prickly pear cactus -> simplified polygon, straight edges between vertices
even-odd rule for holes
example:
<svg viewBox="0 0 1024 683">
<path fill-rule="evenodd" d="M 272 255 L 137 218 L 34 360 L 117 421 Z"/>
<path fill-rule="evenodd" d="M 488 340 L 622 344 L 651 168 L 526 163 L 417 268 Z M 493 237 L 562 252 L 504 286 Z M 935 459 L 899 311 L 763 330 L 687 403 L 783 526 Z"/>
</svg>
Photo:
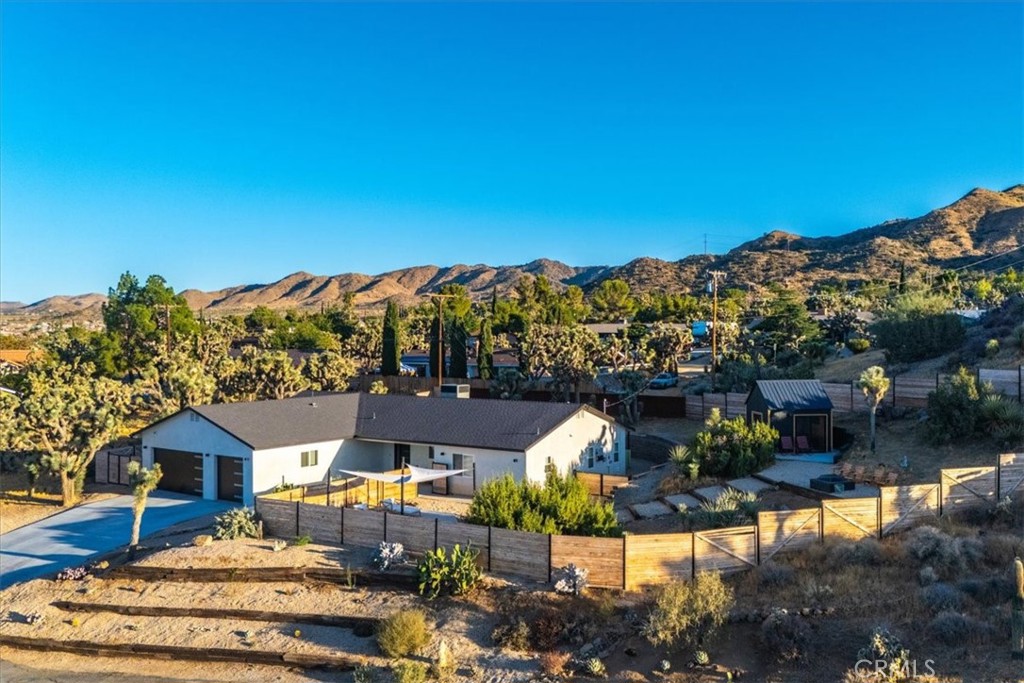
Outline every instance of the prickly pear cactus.
<svg viewBox="0 0 1024 683">
<path fill-rule="evenodd" d="M 1013 657 L 1019 659 L 1024 659 L 1024 562 L 1018 557 L 1015 561 L 1016 594 L 1012 601 L 1012 611 L 1011 620 Z"/>
</svg>

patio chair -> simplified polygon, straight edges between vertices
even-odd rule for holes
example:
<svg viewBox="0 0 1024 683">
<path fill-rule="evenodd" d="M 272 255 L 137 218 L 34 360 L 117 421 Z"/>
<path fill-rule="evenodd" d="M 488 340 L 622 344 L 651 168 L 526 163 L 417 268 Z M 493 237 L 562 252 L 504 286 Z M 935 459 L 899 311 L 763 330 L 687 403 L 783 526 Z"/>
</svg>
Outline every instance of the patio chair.
<svg viewBox="0 0 1024 683">
<path fill-rule="evenodd" d="M 899 473 L 894 471 L 890 471 L 886 476 L 884 485 L 889 486 L 896 486 L 899 477 Z"/>
<path fill-rule="evenodd" d="M 838 471 L 837 473 L 844 477 L 846 479 L 853 479 L 854 471 L 854 467 L 852 463 L 845 461 L 839 464 Z"/>
<path fill-rule="evenodd" d="M 866 481 L 866 467 L 863 465 L 859 465 L 854 468 L 852 479 L 857 482 L 862 482 Z"/>
<path fill-rule="evenodd" d="M 781 452 L 792 452 L 795 450 L 793 441 L 790 436 L 780 436 L 780 448 Z"/>
<path fill-rule="evenodd" d="M 797 450 L 801 452 L 809 452 L 812 450 L 808 440 L 807 436 L 803 435 L 797 435 L 796 440 Z"/>
<path fill-rule="evenodd" d="M 887 469 L 885 466 L 880 464 L 875 469 L 872 475 L 871 479 L 871 483 L 878 485 L 882 485 L 886 481 Z"/>
</svg>

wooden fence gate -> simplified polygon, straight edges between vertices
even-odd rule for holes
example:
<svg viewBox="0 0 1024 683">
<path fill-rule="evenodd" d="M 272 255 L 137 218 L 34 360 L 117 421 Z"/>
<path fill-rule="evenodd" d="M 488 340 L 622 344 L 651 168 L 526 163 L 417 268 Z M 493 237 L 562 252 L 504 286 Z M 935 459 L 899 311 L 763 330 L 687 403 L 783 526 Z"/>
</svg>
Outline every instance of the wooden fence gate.
<svg viewBox="0 0 1024 683">
<path fill-rule="evenodd" d="M 940 486 L 936 484 L 924 484 L 926 485 L 880 487 L 881 518 L 882 522 L 881 535 L 884 536 L 913 526 L 920 520 L 938 517 L 940 513 Z"/>
<path fill-rule="evenodd" d="M 878 538 L 880 534 L 879 498 L 855 498 L 848 499 L 824 500 L 821 506 L 823 535 L 842 537 L 858 540 L 868 537 Z"/>
<path fill-rule="evenodd" d="M 1001 454 L 999 458 L 999 486 L 998 495 L 999 499 L 1024 495 L 1024 454 Z"/>
<path fill-rule="evenodd" d="M 757 523 L 759 535 L 760 562 L 764 562 L 781 552 L 788 552 L 803 549 L 820 540 L 822 515 L 820 508 L 807 508 L 795 510 L 774 512 L 763 511 L 758 513 Z"/>
<path fill-rule="evenodd" d="M 944 469 L 940 471 L 941 511 L 946 514 L 968 507 L 981 505 L 992 506 L 997 502 L 998 476 L 997 467 L 973 467 L 967 468 Z"/>
</svg>

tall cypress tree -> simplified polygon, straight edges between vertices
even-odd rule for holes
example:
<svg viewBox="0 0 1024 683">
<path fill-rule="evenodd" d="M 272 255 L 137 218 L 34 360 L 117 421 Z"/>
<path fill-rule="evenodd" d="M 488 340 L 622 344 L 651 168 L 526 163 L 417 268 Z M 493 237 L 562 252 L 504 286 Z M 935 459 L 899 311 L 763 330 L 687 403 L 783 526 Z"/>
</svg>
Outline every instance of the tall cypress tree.
<svg viewBox="0 0 1024 683">
<path fill-rule="evenodd" d="M 449 370 L 448 374 L 454 378 L 462 379 L 467 378 L 468 374 L 467 341 L 467 332 L 464 320 L 460 319 L 454 319 L 451 323 L 449 328 L 450 332 L 449 340 L 451 351 L 451 357 Z"/>
<path fill-rule="evenodd" d="M 435 315 L 431 325 L 431 330 L 429 356 L 429 365 L 431 376 L 436 378 L 439 374 L 438 365 L 439 355 L 442 360 L 445 354 L 444 341 L 441 337 L 441 332 L 438 317 Z"/>
<path fill-rule="evenodd" d="M 477 361 L 479 376 L 482 379 L 489 380 L 494 376 L 493 359 L 494 343 L 491 322 L 489 318 L 481 321 L 481 330 L 478 342 L 477 353 Z"/>
<path fill-rule="evenodd" d="M 400 323 L 398 306 L 394 301 L 389 299 L 383 321 L 383 343 L 382 372 L 383 376 L 396 376 L 400 374 L 401 361 L 400 340 Z"/>
</svg>

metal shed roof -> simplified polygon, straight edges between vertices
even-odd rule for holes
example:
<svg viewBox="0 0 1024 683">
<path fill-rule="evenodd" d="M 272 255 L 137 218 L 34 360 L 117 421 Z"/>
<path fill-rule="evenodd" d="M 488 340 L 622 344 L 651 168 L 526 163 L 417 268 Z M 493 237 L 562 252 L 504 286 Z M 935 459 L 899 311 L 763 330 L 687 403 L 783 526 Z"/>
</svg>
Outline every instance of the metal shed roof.
<svg viewBox="0 0 1024 683">
<path fill-rule="evenodd" d="M 822 384 L 819 380 L 757 380 L 751 395 L 755 392 L 759 393 L 771 410 L 801 411 L 814 411 L 833 410 L 833 405 Z"/>
</svg>

